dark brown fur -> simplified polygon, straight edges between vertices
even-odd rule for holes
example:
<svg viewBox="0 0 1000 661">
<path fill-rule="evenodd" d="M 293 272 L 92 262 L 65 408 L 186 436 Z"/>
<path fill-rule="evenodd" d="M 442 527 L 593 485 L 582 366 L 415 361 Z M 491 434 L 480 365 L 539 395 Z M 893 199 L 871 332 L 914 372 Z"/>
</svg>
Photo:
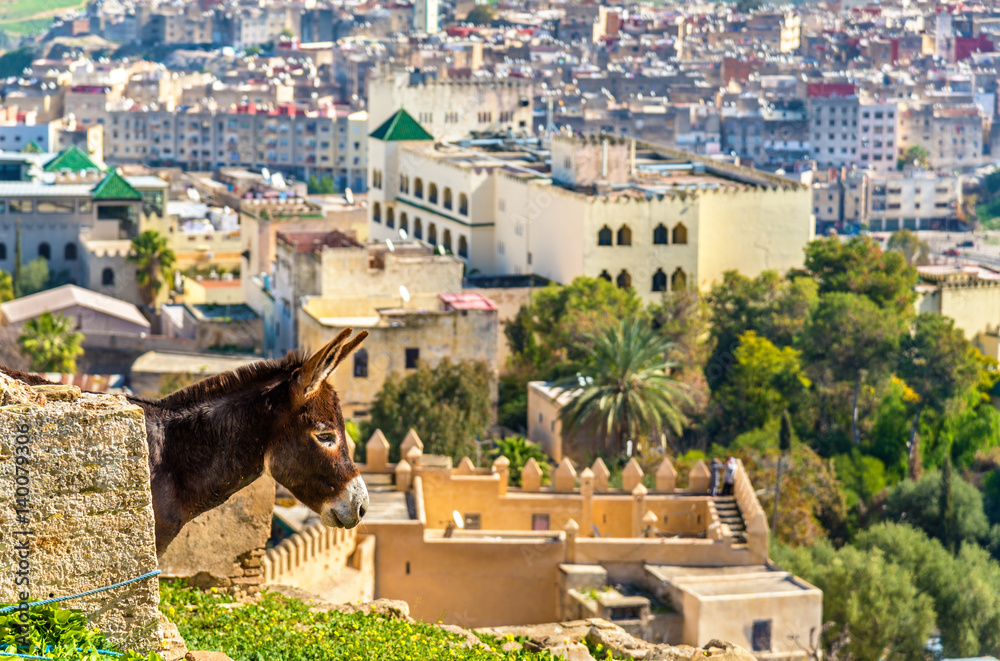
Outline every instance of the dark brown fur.
<svg viewBox="0 0 1000 661">
<path fill-rule="evenodd" d="M 345 344 L 350 328 L 310 358 L 294 352 L 282 359 L 262 361 L 205 379 L 157 401 L 130 396 L 128 400 L 144 409 L 156 535 L 157 554 L 161 554 L 184 525 L 199 514 L 217 506 L 262 475 L 267 461 L 271 475 L 310 508 L 319 512 L 324 504 L 338 497 L 348 483 L 360 473 L 346 451 L 344 424 L 338 396 L 327 380 L 332 371 L 368 335 L 364 331 Z M 33 385 L 50 383 L 40 377 L 0 367 L 7 375 Z M 316 433 L 333 433 L 333 438 L 326 443 L 316 439 Z"/>
</svg>

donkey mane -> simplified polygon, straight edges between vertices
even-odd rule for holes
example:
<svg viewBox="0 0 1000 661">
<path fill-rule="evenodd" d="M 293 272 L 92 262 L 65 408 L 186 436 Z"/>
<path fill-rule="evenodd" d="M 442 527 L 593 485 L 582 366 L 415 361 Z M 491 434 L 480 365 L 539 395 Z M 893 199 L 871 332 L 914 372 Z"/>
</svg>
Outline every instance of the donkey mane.
<svg viewBox="0 0 1000 661">
<path fill-rule="evenodd" d="M 167 409 L 181 408 L 216 397 L 231 396 L 235 393 L 259 386 L 279 376 L 289 376 L 307 360 L 308 356 L 303 351 L 291 351 L 283 358 L 258 361 L 235 369 L 208 377 L 158 400 L 150 400 L 131 396 L 130 399 Z"/>
</svg>

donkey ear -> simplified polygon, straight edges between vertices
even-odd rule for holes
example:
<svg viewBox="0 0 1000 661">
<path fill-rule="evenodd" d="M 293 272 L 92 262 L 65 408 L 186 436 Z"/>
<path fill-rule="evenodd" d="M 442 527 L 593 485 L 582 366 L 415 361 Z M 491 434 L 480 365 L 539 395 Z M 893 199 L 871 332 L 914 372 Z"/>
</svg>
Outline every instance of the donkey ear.
<svg viewBox="0 0 1000 661">
<path fill-rule="evenodd" d="M 296 372 L 293 378 L 297 393 L 303 397 L 307 397 L 313 393 L 325 379 L 332 370 L 337 358 L 340 347 L 346 338 L 354 331 L 350 327 L 342 331 L 330 342 L 310 357 Z"/>
<path fill-rule="evenodd" d="M 348 357 L 369 334 L 367 330 L 362 330 L 346 344 L 341 347 L 330 371 L 330 375 L 339 366 L 342 361 Z"/>
</svg>

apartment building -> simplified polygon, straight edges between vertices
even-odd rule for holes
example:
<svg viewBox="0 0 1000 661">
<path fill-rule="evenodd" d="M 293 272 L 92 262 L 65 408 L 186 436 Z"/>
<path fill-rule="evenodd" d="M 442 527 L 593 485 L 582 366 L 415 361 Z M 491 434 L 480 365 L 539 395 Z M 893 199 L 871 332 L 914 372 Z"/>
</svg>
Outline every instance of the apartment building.
<svg viewBox="0 0 1000 661">
<path fill-rule="evenodd" d="M 883 173 L 895 170 L 898 144 L 897 131 L 898 110 L 896 102 L 875 102 L 863 99 L 858 112 L 858 134 L 859 138 L 857 162 L 860 167 Z"/>
<path fill-rule="evenodd" d="M 232 112 L 201 110 L 172 112 L 165 110 L 128 110 L 107 112 L 103 122 L 105 127 L 105 158 L 109 165 L 144 164 L 155 166 L 179 166 L 188 170 L 213 170 L 225 167 L 265 168 L 286 173 L 302 179 L 332 177 L 338 189 L 366 190 L 367 114 L 334 108 L 321 112 L 300 113 L 290 103 L 269 111 L 248 103 Z"/>
<path fill-rule="evenodd" d="M 766 269 L 784 270 L 802 264 L 803 246 L 814 237 L 809 188 L 788 179 L 642 142 L 609 136 L 553 136 L 550 149 L 534 141 L 508 141 L 489 150 L 438 144 L 406 111 L 401 111 L 370 136 L 370 236 L 375 239 L 397 238 L 400 232 L 452 252 L 480 272 L 494 274 L 534 273 L 561 283 L 582 275 L 604 278 L 634 290 L 646 300 L 657 300 L 664 291 L 709 286 L 731 267 L 751 275 Z"/>
<path fill-rule="evenodd" d="M 839 167 L 852 165 L 858 161 L 859 136 L 858 119 L 860 104 L 852 84 L 818 83 L 808 85 L 808 95 L 809 139 L 813 158 L 819 167 Z"/>
<path fill-rule="evenodd" d="M 950 170 L 978 167 L 984 163 L 984 121 L 979 109 L 973 104 L 947 104 L 913 103 L 900 105 L 898 146 L 901 154 L 912 146 L 920 146 L 927 150 L 929 164 L 933 169 Z"/>
<path fill-rule="evenodd" d="M 863 197 L 848 195 L 844 213 L 857 214 L 856 206 L 860 200 L 864 219 L 872 230 L 896 231 L 902 229 L 949 229 L 949 221 L 954 221 L 961 194 L 960 178 L 954 176 L 942 175 L 929 171 L 911 170 L 904 173 L 868 174 L 863 177 Z"/>
</svg>

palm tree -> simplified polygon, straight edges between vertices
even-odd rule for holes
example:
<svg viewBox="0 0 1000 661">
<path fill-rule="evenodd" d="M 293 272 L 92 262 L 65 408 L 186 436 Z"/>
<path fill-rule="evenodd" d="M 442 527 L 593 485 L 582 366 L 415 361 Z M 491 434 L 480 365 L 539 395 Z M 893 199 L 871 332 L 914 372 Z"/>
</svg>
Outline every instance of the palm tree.
<svg viewBox="0 0 1000 661">
<path fill-rule="evenodd" d="M 686 385 L 673 378 L 670 373 L 675 364 L 667 361 L 666 357 L 674 344 L 657 333 L 648 323 L 628 317 L 618 324 L 599 329 L 583 338 L 587 355 L 586 361 L 578 374 L 557 384 L 566 389 L 573 399 L 561 409 L 560 416 L 566 429 L 594 428 L 603 437 L 606 447 L 611 446 L 617 452 L 623 451 L 629 439 L 642 440 L 667 428 L 679 435 L 688 420 L 681 409 L 682 404 L 692 405 Z"/>
<path fill-rule="evenodd" d="M 31 369 L 40 372 L 53 372 L 76 373 L 76 360 L 84 351 L 81 345 L 85 335 L 73 330 L 73 323 L 71 319 L 61 314 L 55 315 L 47 312 L 37 317 L 29 320 L 23 325 L 21 333 L 17 340 L 22 354 L 31 361 Z"/>
<path fill-rule="evenodd" d="M 155 231 L 149 230 L 132 239 L 132 249 L 127 261 L 138 266 L 136 277 L 140 288 L 140 294 L 144 303 L 148 306 L 154 305 L 157 296 L 164 284 L 169 278 L 176 259 L 174 252 L 169 248 L 166 238 Z"/>
</svg>

